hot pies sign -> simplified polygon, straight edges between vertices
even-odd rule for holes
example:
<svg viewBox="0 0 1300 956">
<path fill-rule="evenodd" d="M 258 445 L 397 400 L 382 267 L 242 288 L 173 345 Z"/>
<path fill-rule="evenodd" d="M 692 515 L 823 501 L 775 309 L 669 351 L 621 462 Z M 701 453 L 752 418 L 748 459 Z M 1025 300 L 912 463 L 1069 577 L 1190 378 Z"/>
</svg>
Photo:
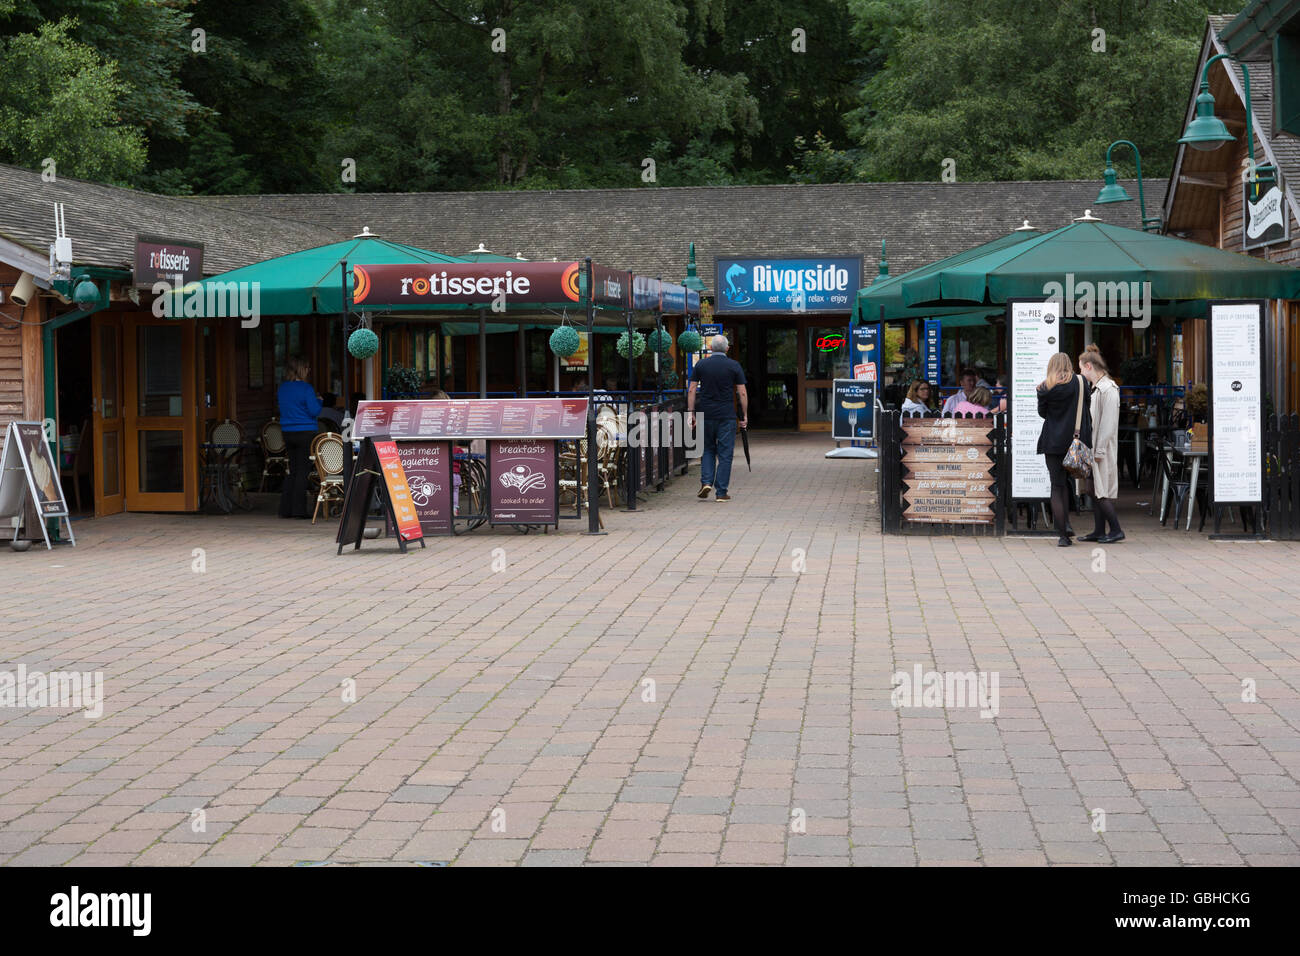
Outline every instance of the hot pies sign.
<svg viewBox="0 0 1300 956">
<path fill-rule="evenodd" d="M 424 266 L 378 264 L 354 266 L 353 304 L 373 307 L 419 305 L 489 304 L 496 300 L 506 303 L 563 303 L 580 301 L 580 264 L 576 262 L 527 263 L 523 262 L 432 264 Z"/>
</svg>

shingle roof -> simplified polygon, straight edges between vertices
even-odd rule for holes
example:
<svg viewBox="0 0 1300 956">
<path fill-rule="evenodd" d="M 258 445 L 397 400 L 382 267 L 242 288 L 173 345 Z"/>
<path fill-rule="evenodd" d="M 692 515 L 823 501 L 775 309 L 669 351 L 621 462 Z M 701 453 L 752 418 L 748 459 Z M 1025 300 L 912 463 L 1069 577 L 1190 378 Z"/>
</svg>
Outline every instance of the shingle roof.
<svg viewBox="0 0 1300 956">
<path fill-rule="evenodd" d="M 886 239 L 890 272 L 896 274 L 958 252 L 1011 231 L 1026 221 L 1044 231 L 1060 227 L 1090 208 L 1106 221 L 1138 228 L 1137 203 L 1095 208 L 1102 162 L 1098 156 L 1098 179 L 1078 181 L 844 184 L 444 193 L 287 195 L 205 197 L 196 201 L 228 210 L 256 210 L 351 235 L 367 226 L 379 236 L 459 256 L 483 243 L 494 252 L 534 259 L 591 257 L 605 265 L 680 282 L 685 273 L 688 241 L 696 241 L 700 279 L 713 288 L 713 259 L 719 255 L 865 255 L 864 281 L 875 275 L 881 240 Z M 1149 212 L 1160 209 L 1167 183 L 1152 179 L 1145 183 Z M 1135 180 L 1124 185 L 1135 196 Z"/>
<path fill-rule="evenodd" d="M 66 231 L 72 240 L 74 260 L 79 264 L 114 266 L 131 263 L 137 233 L 204 243 L 204 271 L 213 274 L 287 253 L 336 241 L 340 237 L 324 227 L 298 221 L 277 219 L 252 209 L 240 209 L 199 202 L 189 197 L 169 197 L 58 176 L 55 182 L 45 183 L 38 172 L 0 164 L 0 234 L 45 256 L 54 237 L 54 202 L 64 202 Z"/>
<path fill-rule="evenodd" d="M 495 252 L 535 259 L 592 257 L 601 264 L 680 282 L 685 274 L 688 241 L 696 240 L 699 275 L 711 289 L 715 255 L 864 255 L 864 282 L 875 275 L 881 239 L 887 240 L 890 273 L 897 274 L 1006 234 L 1026 221 L 1044 231 L 1059 227 L 1094 206 L 1101 179 L 1076 181 L 856 184 L 388 194 L 322 194 L 200 197 L 169 197 L 62 177 L 48 185 L 33 171 L 0 165 L 0 234 L 44 254 L 53 238 L 53 202 L 64 202 L 76 262 L 111 266 L 130 262 L 137 233 L 205 243 L 205 273 L 212 274 L 355 235 L 367 226 L 381 237 L 453 255 L 464 255 L 482 243 Z M 1092 210 L 1109 222 L 1138 227 L 1136 204 Z M 1159 209 L 1167 183 L 1148 179 L 1149 209 Z M 1135 181 L 1124 185 L 1135 196 Z"/>
</svg>

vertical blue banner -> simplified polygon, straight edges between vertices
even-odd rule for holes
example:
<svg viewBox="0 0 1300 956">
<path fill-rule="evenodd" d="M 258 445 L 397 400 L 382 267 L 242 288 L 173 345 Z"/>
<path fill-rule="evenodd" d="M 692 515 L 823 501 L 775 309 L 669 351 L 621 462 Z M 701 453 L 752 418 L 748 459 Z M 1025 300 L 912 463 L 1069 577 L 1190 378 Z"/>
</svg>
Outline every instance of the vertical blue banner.
<svg viewBox="0 0 1300 956">
<path fill-rule="evenodd" d="M 923 361 L 922 369 L 925 380 L 936 386 L 941 385 L 941 358 L 942 332 L 941 321 L 937 319 L 926 319 L 924 325 Z"/>
<path fill-rule="evenodd" d="M 880 381 L 883 367 L 882 354 L 882 326 L 878 323 L 852 326 L 850 330 L 852 349 L 850 360 L 852 379 L 859 381 Z"/>
</svg>

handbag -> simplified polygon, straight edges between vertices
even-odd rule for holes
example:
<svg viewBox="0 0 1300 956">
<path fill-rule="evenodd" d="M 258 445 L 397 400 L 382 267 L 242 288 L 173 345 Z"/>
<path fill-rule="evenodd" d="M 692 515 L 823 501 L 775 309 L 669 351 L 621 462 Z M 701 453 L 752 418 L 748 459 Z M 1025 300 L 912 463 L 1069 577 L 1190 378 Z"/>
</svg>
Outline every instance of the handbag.
<svg viewBox="0 0 1300 956">
<path fill-rule="evenodd" d="M 1079 387 L 1079 396 L 1076 408 L 1076 416 L 1073 440 L 1062 462 L 1063 469 L 1074 478 L 1090 478 L 1092 474 L 1093 456 L 1090 448 L 1079 437 L 1081 425 L 1084 392 L 1082 376 L 1077 376 Z"/>
</svg>

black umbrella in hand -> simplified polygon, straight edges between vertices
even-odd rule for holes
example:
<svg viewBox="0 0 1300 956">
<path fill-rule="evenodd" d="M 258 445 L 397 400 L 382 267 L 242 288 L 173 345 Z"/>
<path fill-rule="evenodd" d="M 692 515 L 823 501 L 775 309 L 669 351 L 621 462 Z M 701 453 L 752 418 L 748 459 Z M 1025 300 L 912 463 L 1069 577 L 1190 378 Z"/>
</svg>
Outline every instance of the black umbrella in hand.
<svg viewBox="0 0 1300 956">
<path fill-rule="evenodd" d="M 751 458 L 747 427 L 742 426 L 740 429 L 741 438 L 748 471 L 752 472 Z"/>
</svg>

